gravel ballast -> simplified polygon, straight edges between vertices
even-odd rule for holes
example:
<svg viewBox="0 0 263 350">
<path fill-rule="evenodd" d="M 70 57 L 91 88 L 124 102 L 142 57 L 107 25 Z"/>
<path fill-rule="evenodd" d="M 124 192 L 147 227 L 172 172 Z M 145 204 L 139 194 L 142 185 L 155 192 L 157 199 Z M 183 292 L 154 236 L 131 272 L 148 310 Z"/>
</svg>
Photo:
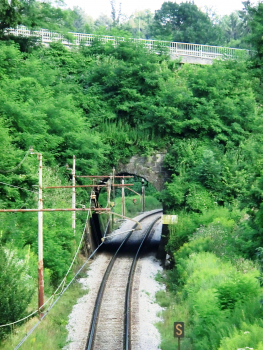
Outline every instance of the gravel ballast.
<svg viewBox="0 0 263 350">
<path fill-rule="evenodd" d="M 157 315 L 162 309 L 159 305 L 155 303 L 155 293 L 159 290 L 165 288 L 155 281 L 155 275 L 161 270 L 160 261 L 155 258 L 155 253 L 143 253 L 143 257 L 139 259 L 136 269 L 133 290 L 134 299 L 132 303 L 132 310 L 136 311 L 132 319 L 132 348 L 135 350 L 159 350 L 160 335 L 154 324 L 161 320 Z M 78 300 L 77 304 L 73 308 L 72 312 L 69 317 L 69 321 L 67 326 L 68 334 L 67 345 L 62 349 L 67 350 L 84 350 L 87 339 L 92 314 L 97 294 L 104 272 L 111 257 L 108 253 L 100 253 L 90 265 L 86 278 L 81 278 L 80 282 L 83 288 L 88 290 L 88 293 Z M 159 242 L 161 235 L 161 224 L 156 224 L 152 237 L 151 242 Z M 124 222 L 122 226 L 119 230 L 127 229 L 127 222 Z"/>
</svg>

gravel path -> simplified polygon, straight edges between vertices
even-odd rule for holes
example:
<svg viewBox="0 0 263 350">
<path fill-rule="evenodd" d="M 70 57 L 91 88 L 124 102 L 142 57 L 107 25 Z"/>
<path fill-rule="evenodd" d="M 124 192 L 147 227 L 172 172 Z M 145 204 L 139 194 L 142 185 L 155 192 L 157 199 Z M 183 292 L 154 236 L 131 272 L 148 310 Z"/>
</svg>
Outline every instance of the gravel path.
<svg viewBox="0 0 263 350">
<path fill-rule="evenodd" d="M 154 324 L 160 320 L 157 316 L 157 313 L 162 310 L 159 305 L 155 304 L 155 293 L 162 288 L 153 278 L 161 268 L 159 261 L 155 257 L 155 253 L 146 254 L 138 261 L 135 274 L 135 279 L 133 285 L 132 320 L 132 350 L 159 350 L 160 336 Z M 62 349 L 67 350 L 84 350 L 87 339 L 92 314 L 95 301 L 102 277 L 111 257 L 110 253 L 102 253 L 97 256 L 91 264 L 86 277 L 81 279 L 80 282 L 85 289 L 88 289 L 88 294 L 79 299 L 72 312 L 69 317 L 69 322 L 67 326 L 68 334 L 68 344 Z M 157 224 L 151 242 L 156 244 L 160 240 L 161 232 L 161 224 Z M 118 231 L 120 232 L 128 229 L 134 224 L 129 222 L 124 222 Z M 121 241 L 123 238 L 121 234 L 114 239 Z M 119 349 L 117 345 L 116 350 Z"/>
</svg>

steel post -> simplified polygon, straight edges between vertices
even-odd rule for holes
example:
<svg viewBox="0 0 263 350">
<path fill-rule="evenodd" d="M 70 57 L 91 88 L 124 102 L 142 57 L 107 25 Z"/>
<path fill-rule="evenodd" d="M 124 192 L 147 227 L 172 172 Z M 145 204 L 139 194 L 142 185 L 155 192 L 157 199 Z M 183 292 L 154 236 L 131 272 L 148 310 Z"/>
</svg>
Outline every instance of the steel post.
<svg viewBox="0 0 263 350">
<path fill-rule="evenodd" d="M 124 179 L 122 179 L 122 186 L 123 184 L 122 191 L 122 215 L 125 216 L 125 192 L 124 183 Z"/>
<path fill-rule="evenodd" d="M 112 190 L 113 194 L 113 200 L 115 203 L 115 188 L 114 190 L 115 182 L 115 168 L 113 168 L 113 170 L 112 174 L 113 174 L 112 180 L 113 192 Z"/>
<path fill-rule="evenodd" d="M 40 310 L 44 303 L 44 286 L 43 265 L 43 212 L 39 210 L 38 215 L 38 279 L 39 283 L 38 292 L 38 303 L 40 315 L 41 318 L 41 314 Z M 39 194 L 38 209 L 41 210 L 43 209 L 42 188 L 42 154 L 36 154 L 38 155 L 39 165 Z"/>
<path fill-rule="evenodd" d="M 142 212 L 146 211 L 145 210 L 145 192 L 144 179 L 142 179 Z"/>
<path fill-rule="evenodd" d="M 112 211 L 112 224 L 111 226 L 113 231 L 114 229 L 114 214 L 115 198 L 115 187 L 114 189 L 115 185 L 115 169 L 113 166 L 112 173 L 112 195 L 114 206 L 113 204 Z"/>
<path fill-rule="evenodd" d="M 75 183 L 76 177 L 75 168 L 76 158 L 74 154 L 73 159 L 72 176 L 72 209 L 75 209 L 76 207 L 76 196 Z M 73 211 L 72 214 L 72 227 L 74 231 L 74 237 L 75 235 L 75 229 L 76 215 L 76 211 Z"/>
</svg>

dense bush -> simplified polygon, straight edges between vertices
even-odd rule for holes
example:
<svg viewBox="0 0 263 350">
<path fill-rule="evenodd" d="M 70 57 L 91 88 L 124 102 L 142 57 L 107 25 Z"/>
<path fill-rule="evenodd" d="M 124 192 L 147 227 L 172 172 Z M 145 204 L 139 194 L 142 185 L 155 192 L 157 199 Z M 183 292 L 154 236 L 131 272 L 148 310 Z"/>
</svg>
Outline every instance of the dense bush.
<svg viewBox="0 0 263 350">
<path fill-rule="evenodd" d="M 185 310 L 184 319 L 186 326 L 186 340 L 182 342 L 182 349 L 209 350 L 217 350 L 222 339 L 222 344 L 234 344 L 234 341 L 225 341 L 225 338 L 233 335 L 233 339 L 239 338 L 235 336 L 236 333 L 241 334 L 238 330 L 243 329 L 243 321 L 251 325 L 257 321 L 259 326 L 255 327 L 255 331 L 262 334 L 263 328 L 263 323 L 259 320 L 263 315 L 263 309 L 260 301 L 263 291 L 260 287 L 258 279 L 259 273 L 257 269 L 251 264 L 246 271 L 240 271 L 231 263 L 223 260 L 210 252 L 202 251 L 202 245 L 205 251 L 207 249 L 207 239 L 203 240 L 199 239 L 191 243 L 196 242 L 194 249 L 197 251 L 191 253 L 188 258 L 184 248 L 177 253 L 176 268 L 176 274 L 180 283 L 180 287 L 176 296 L 175 300 L 171 299 L 168 310 L 172 310 L 172 316 L 168 318 L 169 322 L 179 319 L 183 308 Z M 165 337 L 162 344 L 162 350 L 170 349 L 170 340 Z M 245 345 L 250 347 L 262 340 L 258 337 L 251 342 L 249 342 Z M 171 279 L 174 272 L 169 273 Z M 169 283 L 170 287 L 175 284 Z M 196 243 L 201 240 L 200 245 Z M 243 340 L 249 338 L 245 336 Z M 176 305 L 179 305 L 178 310 Z"/>
<path fill-rule="evenodd" d="M 29 266 L 28 261 L 19 258 L 16 251 L 4 247 L 0 245 L 0 268 L 1 272 L 0 277 L 0 324 L 7 324 L 16 321 L 24 316 L 35 289 L 34 280 L 29 274 Z M 0 338 L 3 337 L 5 333 L 9 331 L 9 328 L 0 328 Z"/>
<path fill-rule="evenodd" d="M 221 342 L 221 346 L 220 346 L 219 350 L 246 349 L 248 349 L 263 350 L 262 334 L 263 328 L 257 324 L 253 324 L 249 325 L 250 324 L 243 323 L 240 331 L 236 330 L 234 331 L 232 336 L 224 338 Z"/>
</svg>

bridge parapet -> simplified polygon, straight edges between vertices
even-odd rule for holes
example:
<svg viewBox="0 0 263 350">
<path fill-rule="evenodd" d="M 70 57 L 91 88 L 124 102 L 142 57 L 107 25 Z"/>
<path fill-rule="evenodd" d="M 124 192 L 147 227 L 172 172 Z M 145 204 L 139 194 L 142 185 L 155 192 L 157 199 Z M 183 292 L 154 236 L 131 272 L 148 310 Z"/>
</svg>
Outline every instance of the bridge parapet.
<svg viewBox="0 0 263 350">
<path fill-rule="evenodd" d="M 237 58 L 241 56 L 245 56 L 249 54 L 249 50 L 240 49 L 216 46 L 187 43 L 163 41 L 131 38 L 130 40 L 144 44 L 144 46 L 152 50 L 157 50 L 161 47 L 166 47 L 170 53 L 172 59 L 176 59 L 182 56 L 182 62 L 205 64 L 211 64 L 213 59 Z M 6 31 L 6 34 L 12 34 L 16 36 L 22 36 L 26 37 L 35 36 L 41 38 L 41 42 L 44 44 L 48 44 L 54 41 L 61 41 L 66 46 L 83 44 L 88 46 L 91 45 L 94 40 L 98 40 L 104 43 L 112 42 L 115 45 L 120 42 L 125 41 L 125 37 L 119 37 L 80 33 L 69 32 L 68 34 L 73 38 L 72 42 L 61 34 L 44 29 L 36 30 L 31 30 L 23 26 L 19 26 L 14 29 L 11 28 Z M 188 60 L 187 57 L 193 58 Z"/>
</svg>

